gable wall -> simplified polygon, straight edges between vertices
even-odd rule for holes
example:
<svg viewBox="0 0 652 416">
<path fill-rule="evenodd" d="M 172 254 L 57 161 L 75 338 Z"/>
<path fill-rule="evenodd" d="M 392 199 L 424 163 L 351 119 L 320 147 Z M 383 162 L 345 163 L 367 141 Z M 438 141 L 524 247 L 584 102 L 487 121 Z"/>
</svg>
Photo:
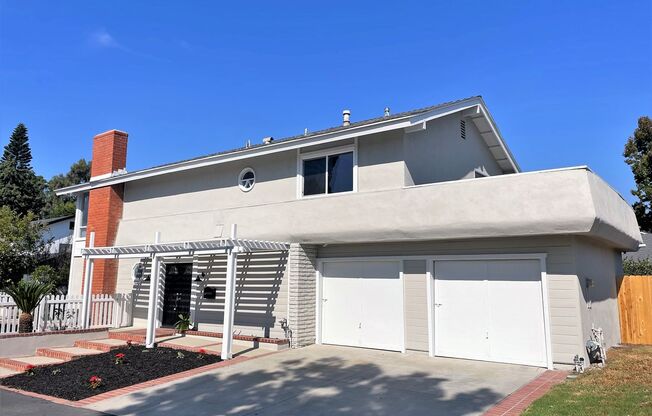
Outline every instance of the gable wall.
<svg viewBox="0 0 652 416">
<path fill-rule="evenodd" d="M 457 113 L 427 123 L 427 130 L 405 134 L 404 147 L 406 174 L 405 185 L 415 185 L 460 179 L 473 176 L 475 167 L 491 175 L 503 174 L 474 123 L 470 120 L 466 120 L 466 139 L 462 139 L 460 133 L 460 122 L 463 118 Z"/>
</svg>

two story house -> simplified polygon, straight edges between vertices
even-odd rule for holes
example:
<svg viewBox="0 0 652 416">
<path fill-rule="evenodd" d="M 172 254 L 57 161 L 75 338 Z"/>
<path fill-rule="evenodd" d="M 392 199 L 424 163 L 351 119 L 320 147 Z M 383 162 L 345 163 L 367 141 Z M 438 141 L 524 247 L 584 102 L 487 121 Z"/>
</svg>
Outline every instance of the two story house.
<svg viewBox="0 0 652 416">
<path fill-rule="evenodd" d="M 127 253 L 132 248 L 174 242 L 184 249 L 227 238 L 232 224 L 237 224 L 238 238 L 289 243 L 277 250 L 242 252 L 238 258 L 234 302 L 233 331 L 237 334 L 282 338 L 289 337 L 294 348 L 319 343 L 402 351 L 411 350 L 442 356 L 549 367 L 554 363 L 571 363 L 575 354 L 586 355 L 584 346 L 593 326 L 603 328 L 607 347 L 619 342 L 619 321 L 616 297 L 617 280 L 621 275 L 621 252 L 636 250 L 641 240 L 636 218 L 626 201 L 586 166 L 522 173 L 481 97 L 474 97 L 392 115 L 388 108 L 375 119 L 353 122 L 345 110 L 341 126 L 278 140 L 267 138 L 260 144 L 136 171 L 126 171 L 127 134 L 114 129 L 94 137 L 92 175 L 90 182 L 58 190 L 58 194 L 76 194 L 78 203 L 69 293 L 82 293 L 85 273 L 84 247 L 90 247 L 89 234 L 94 234 L 93 247 L 108 247 L 107 253 Z M 149 313 L 159 327 L 173 324 L 179 312 L 190 314 L 197 329 L 222 331 L 225 320 L 227 255 L 193 251 L 163 254 L 156 271 L 162 278 L 155 303 L 148 302 L 152 262 L 146 258 L 97 258 L 93 265 L 92 293 L 134 293 L 134 323 L 144 326 Z M 142 265 L 146 279 L 133 278 L 136 264 Z"/>
</svg>

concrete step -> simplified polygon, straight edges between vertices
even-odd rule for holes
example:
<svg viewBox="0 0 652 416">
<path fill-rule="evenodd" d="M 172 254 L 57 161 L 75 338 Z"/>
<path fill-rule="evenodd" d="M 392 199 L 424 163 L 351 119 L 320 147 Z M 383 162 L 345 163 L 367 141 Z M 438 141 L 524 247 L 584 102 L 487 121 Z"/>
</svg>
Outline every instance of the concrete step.
<svg viewBox="0 0 652 416">
<path fill-rule="evenodd" d="M 13 375 L 21 373 L 19 372 L 21 371 L 12 370 L 8 368 L 0 367 L 0 378 L 9 377 Z"/>
<path fill-rule="evenodd" d="M 145 330 L 143 329 L 119 330 L 109 331 L 109 338 L 113 339 L 117 339 L 127 341 L 131 341 L 134 343 L 144 343 L 146 339 Z M 177 332 L 173 329 L 167 328 L 157 328 L 155 332 L 155 338 L 174 336 Z"/>
<path fill-rule="evenodd" d="M 119 339 L 107 338 L 108 339 L 91 340 L 79 340 L 75 342 L 75 347 L 96 350 L 100 352 L 107 352 L 127 345 L 127 341 Z"/>
<path fill-rule="evenodd" d="M 0 366 L 11 370 L 18 371 L 25 371 L 31 367 L 41 367 L 63 363 L 65 360 L 60 359 L 42 356 L 28 356 L 24 357 L 0 358 Z"/>
<path fill-rule="evenodd" d="M 58 347 L 56 348 L 41 348 L 37 349 L 36 354 L 37 356 L 41 356 L 60 359 L 65 361 L 69 361 L 83 356 L 99 354 L 103 352 L 95 349 L 90 349 L 78 347 Z"/>
<path fill-rule="evenodd" d="M 276 351 L 289 348 L 288 340 L 284 339 L 268 338 L 244 335 L 234 335 L 234 345 L 238 345 Z M 109 338 L 114 339 L 129 340 L 135 343 L 145 343 L 146 338 L 144 329 L 135 329 L 130 330 L 119 330 L 109 331 Z M 156 341 L 160 344 L 169 342 L 171 338 L 176 338 L 180 337 L 174 329 L 164 328 L 156 328 Z M 186 337 L 206 337 L 213 338 L 215 343 L 220 343 L 223 334 L 219 332 L 190 330 L 186 332 Z"/>
</svg>

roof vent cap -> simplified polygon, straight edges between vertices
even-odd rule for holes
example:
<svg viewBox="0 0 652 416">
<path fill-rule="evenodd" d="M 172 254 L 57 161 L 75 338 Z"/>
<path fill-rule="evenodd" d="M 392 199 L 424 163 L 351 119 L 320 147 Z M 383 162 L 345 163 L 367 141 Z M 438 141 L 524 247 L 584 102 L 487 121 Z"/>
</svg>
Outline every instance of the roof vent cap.
<svg viewBox="0 0 652 416">
<path fill-rule="evenodd" d="M 389 107 L 385 107 L 384 112 L 384 117 L 389 117 L 390 115 L 390 109 Z"/>
<path fill-rule="evenodd" d="M 274 138 L 270 136 L 263 138 L 262 143 L 265 144 L 269 144 L 273 142 Z"/>
<path fill-rule="evenodd" d="M 346 109 L 342 111 L 343 119 L 343 126 L 349 126 L 350 124 L 350 119 L 351 111 L 347 109 Z"/>
</svg>

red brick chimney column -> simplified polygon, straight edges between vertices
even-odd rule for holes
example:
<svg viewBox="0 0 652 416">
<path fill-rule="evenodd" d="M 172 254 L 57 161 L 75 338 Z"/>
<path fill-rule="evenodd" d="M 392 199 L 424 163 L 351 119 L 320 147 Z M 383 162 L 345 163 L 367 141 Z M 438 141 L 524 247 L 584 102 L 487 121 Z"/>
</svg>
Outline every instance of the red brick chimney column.
<svg viewBox="0 0 652 416">
<path fill-rule="evenodd" d="M 114 245 L 120 220 L 122 216 L 124 188 L 123 183 L 90 190 L 89 198 L 87 232 L 86 244 L 88 245 L 91 232 L 95 232 L 94 244 L 97 247 Z M 126 161 L 128 134 L 117 130 L 110 130 L 94 137 L 91 173 L 91 181 L 110 176 L 113 172 L 126 168 Z M 91 293 L 114 293 L 116 289 L 118 260 L 98 259 L 94 261 Z"/>
</svg>

